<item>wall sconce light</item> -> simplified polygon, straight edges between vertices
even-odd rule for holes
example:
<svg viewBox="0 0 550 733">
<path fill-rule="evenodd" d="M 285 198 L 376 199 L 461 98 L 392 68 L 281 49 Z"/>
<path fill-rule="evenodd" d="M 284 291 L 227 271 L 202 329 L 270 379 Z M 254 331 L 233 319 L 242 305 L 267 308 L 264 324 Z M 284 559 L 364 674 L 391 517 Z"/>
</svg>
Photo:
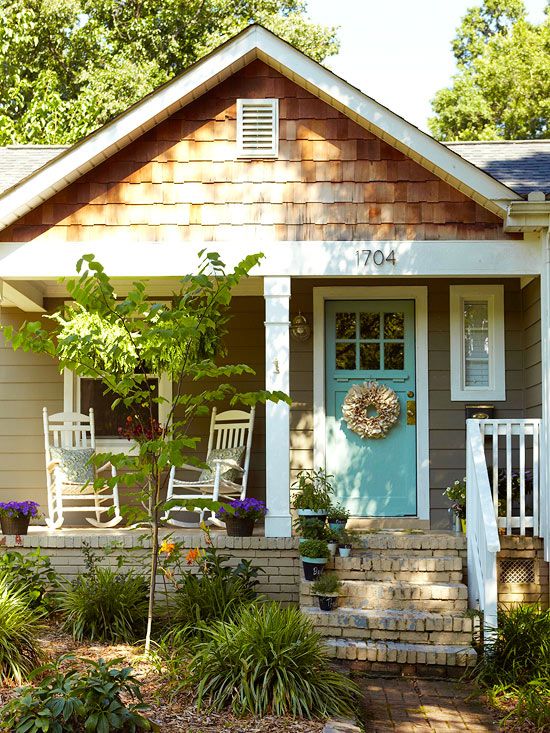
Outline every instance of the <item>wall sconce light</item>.
<svg viewBox="0 0 550 733">
<path fill-rule="evenodd" d="M 311 337 L 311 328 L 307 321 L 306 317 L 300 313 L 296 315 L 291 319 L 290 328 L 290 333 L 293 339 L 300 342 L 305 342 Z"/>
</svg>

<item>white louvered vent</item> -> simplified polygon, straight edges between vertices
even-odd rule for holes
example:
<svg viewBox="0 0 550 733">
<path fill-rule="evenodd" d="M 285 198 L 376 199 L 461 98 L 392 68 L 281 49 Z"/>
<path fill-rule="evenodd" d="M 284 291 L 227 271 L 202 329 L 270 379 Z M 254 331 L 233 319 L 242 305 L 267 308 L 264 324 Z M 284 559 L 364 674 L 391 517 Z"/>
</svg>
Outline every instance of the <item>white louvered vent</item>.
<svg viewBox="0 0 550 733">
<path fill-rule="evenodd" d="M 270 158 L 278 156 L 278 99 L 237 99 L 237 156 L 243 158 Z"/>
</svg>

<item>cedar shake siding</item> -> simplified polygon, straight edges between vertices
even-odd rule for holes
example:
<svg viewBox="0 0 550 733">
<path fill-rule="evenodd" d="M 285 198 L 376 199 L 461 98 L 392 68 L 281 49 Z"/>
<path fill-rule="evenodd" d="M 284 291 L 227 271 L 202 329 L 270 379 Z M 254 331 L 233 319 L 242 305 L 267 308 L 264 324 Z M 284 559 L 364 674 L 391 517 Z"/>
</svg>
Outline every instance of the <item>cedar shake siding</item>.
<svg viewBox="0 0 550 733">
<path fill-rule="evenodd" d="M 255 61 L 184 108 L 6 229 L 1 236 L 5 242 L 34 240 L 91 241 L 114 239 L 161 241 L 257 240 L 435 240 L 507 238 L 499 218 L 342 114 L 262 62 Z M 279 98 L 280 142 L 277 160 L 236 160 L 236 98 Z"/>
</svg>

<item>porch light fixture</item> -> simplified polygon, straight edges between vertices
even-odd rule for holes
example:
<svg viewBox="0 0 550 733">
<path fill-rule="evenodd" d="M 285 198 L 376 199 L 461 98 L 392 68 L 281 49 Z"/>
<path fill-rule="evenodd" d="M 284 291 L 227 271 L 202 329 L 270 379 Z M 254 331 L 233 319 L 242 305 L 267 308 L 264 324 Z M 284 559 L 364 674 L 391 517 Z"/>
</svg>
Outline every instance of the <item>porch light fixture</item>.
<svg viewBox="0 0 550 733">
<path fill-rule="evenodd" d="M 290 333 L 293 339 L 300 342 L 305 342 L 311 337 L 311 328 L 307 321 L 306 317 L 300 312 L 291 319 L 290 329 Z"/>
</svg>

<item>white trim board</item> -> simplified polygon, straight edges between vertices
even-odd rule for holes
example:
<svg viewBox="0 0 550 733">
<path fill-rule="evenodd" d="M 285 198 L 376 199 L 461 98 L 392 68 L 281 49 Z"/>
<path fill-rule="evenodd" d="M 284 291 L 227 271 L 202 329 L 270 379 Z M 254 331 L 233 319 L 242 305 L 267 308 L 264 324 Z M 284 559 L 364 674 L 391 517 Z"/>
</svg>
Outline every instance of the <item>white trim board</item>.
<svg viewBox="0 0 550 733">
<path fill-rule="evenodd" d="M 9 280 L 28 279 L 55 279 L 61 277 L 74 277 L 76 262 L 84 254 L 93 253 L 111 277 L 132 278 L 160 278 L 197 272 L 199 262 L 198 251 L 204 247 L 215 248 L 229 269 L 252 252 L 263 252 L 265 256 L 250 274 L 257 276 L 324 277 L 413 277 L 420 276 L 501 277 L 539 274 L 541 269 L 540 241 L 491 240 L 419 241 L 272 241 L 250 240 L 248 235 L 229 242 L 188 243 L 176 242 L 138 242 L 121 239 L 96 243 L 45 241 L 38 240 L 22 243 L 0 243 L 0 278 Z M 386 257 L 393 251 L 395 255 L 395 264 L 385 261 L 383 265 L 376 265 L 372 256 L 366 266 L 362 257 L 358 263 L 357 251 L 383 252 Z"/>
<path fill-rule="evenodd" d="M 329 300 L 415 300 L 415 320 L 417 435 L 417 519 L 430 521 L 429 474 L 429 400 L 428 377 L 428 301 L 427 286 L 404 286 L 342 287 L 338 286 L 313 288 L 313 323 L 314 343 L 313 366 L 314 443 L 314 466 L 325 466 L 325 302 Z"/>
<path fill-rule="evenodd" d="M 261 26 L 252 25 L 193 65 L 187 70 L 79 142 L 0 196 L 0 227 L 6 227 L 150 129 L 255 59 L 259 58 L 318 97 L 330 104 L 487 208 L 504 217 L 507 203 L 520 198 L 516 193 L 451 150 L 366 95 Z"/>
</svg>

